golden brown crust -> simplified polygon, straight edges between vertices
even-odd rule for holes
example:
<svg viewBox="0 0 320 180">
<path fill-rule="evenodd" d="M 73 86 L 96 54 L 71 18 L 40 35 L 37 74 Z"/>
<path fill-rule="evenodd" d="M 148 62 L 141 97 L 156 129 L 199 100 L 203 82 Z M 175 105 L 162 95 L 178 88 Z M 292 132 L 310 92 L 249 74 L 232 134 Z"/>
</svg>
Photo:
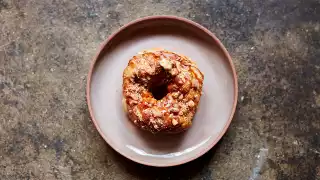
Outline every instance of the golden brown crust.
<svg viewBox="0 0 320 180">
<path fill-rule="evenodd" d="M 194 63 L 189 58 L 164 50 L 151 50 L 149 51 L 144 51 L 133 57 L 129 62 L 123 73 L 123 102 L 124 108 L 128 115 L 130 120 L 139 127 L 154 133 L 159 132 L 180 132 L 191 126 L 193 117 L 197 109 L 201 94 L 204 76 Z M 157 100 L 150 91 L 150 88 L 159 86 L 164 84 L 167 86 L 167 94 L 162 98 Z"/>
</svg>

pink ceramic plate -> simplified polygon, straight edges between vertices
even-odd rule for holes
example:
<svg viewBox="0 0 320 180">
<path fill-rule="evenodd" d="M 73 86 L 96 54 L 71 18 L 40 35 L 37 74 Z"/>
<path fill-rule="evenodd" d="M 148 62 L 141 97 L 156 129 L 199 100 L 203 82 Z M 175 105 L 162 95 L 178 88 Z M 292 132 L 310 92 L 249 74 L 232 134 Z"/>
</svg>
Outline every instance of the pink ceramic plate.
<svg viewBox="0 0 320 180">
<path fill-rule="evenodd" d="M 154 16 L 140 19 L 126 25 L 117 32 L 109 37 L 104 43 L 94 59 L 88 76 L 87 93 L 87 99 L 90 113 L 93 121 L 100 134 L 111 147 L 124 156 L 136 162 L 147 165 L 154 166 L 173 166 L 185 163 L 197 158 L 205 153 L 217 143 L 226 131 L 232 119 L 236 107 L 238 91 L 236 73 L 229 54 L 219 40 L 208 30 L 196 23 L 186 19 L 170 16 Z M 184 133 L 172 135 L 154 135 L 140 130 L 133 125 L 127 118 L 123 110 L 121 101 L 122 97 L 122 74 L 130 58 L 131 58 L 139 52 L 150 48 L 161 48 L 187 56 L 197 63 L 198 67 L 204 74 L 203 94 L 201 98 L 198 110 L 193 121 L 192 127 Z"/>
</svg>

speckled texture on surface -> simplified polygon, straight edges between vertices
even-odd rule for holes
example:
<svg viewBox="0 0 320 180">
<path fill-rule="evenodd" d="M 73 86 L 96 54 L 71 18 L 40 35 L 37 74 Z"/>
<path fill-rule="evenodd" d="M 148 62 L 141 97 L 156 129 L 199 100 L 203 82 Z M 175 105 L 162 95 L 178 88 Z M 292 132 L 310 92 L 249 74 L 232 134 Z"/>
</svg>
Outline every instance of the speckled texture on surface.
<svg viewBox="0 0 320 180">
<path fill-rule="evenodd" d="M 44 1 L 0 0 L 0 163 L 0 179 L 79 179 L 236 179 L 248 179 L 255 167 L 256 156 L 262 148 L 268 149 L 268 154 L 261 172 L 261 179 L 320 179 L 320 0 L 215 0 L 189 1 L 175 0 L 170 1 L 158 0 L 120 1 L 112 0 L 50 0 Z M 121 26 L 139 17 L 163 14 L 175 15 L 188 18 L 203 25 L 215 33 L 223 42 L 233 58 L 239 77 L 239 101 L 235 117 L 227 133 L 217 146 L 202 157 L 185 165 L 169 168 L 153 168 L 136 164 L 115 153 L 101 138 L 90 120 L 85 98 L 86 77 L 90 62 L 102 41 Z"/>
</svg>

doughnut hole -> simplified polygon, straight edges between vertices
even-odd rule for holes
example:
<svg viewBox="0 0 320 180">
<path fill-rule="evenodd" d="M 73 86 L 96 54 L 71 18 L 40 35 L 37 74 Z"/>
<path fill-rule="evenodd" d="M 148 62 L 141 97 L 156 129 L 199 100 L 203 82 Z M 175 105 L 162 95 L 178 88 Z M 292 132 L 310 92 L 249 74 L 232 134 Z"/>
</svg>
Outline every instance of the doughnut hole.
<svg viewBox="0 0 320 180">
<path fill-rule="evenodd" d="M 168 94 L 167 84 L 161 84 L 163 85 L 153 86 L 151 85 L 149 88 L 149 90 L 152 94 L 155 99 L 160 100 Z"/>
<path fill-rule="evenodd" d="M 170 74 L 164 69 L 163 68 L 159 68 L 157 71 L 157 73 L 155 75 L 151 76 L 150 80 L 148 84 L 148 90 L 156 100 L 160 100 L 166 96 L 169 92 L 168 91 L 168 86 L 172 78 Z"/>
</svg>

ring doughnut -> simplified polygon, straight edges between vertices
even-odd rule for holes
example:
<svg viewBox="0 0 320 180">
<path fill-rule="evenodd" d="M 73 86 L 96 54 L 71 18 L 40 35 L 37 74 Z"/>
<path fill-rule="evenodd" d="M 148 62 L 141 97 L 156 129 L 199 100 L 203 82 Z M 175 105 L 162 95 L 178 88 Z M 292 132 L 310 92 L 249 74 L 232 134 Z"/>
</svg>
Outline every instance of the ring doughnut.
<svg viewBox="0 0 320 180">
<path fill-rule="evenodd" d="M 142 129 L 155 133 L 160 132 L 175 133 L 183 131 L 190 127 L 199 103 L 203 84 L 204 76 L 201 71 L 197 68 L 196 64 L 187 57 L 166 50 L 158 49 L 148 50 L 139 53 L 130 60 L 123 73 L 123 106 L 129 118 L 134 124 Z"/>
</svg>

